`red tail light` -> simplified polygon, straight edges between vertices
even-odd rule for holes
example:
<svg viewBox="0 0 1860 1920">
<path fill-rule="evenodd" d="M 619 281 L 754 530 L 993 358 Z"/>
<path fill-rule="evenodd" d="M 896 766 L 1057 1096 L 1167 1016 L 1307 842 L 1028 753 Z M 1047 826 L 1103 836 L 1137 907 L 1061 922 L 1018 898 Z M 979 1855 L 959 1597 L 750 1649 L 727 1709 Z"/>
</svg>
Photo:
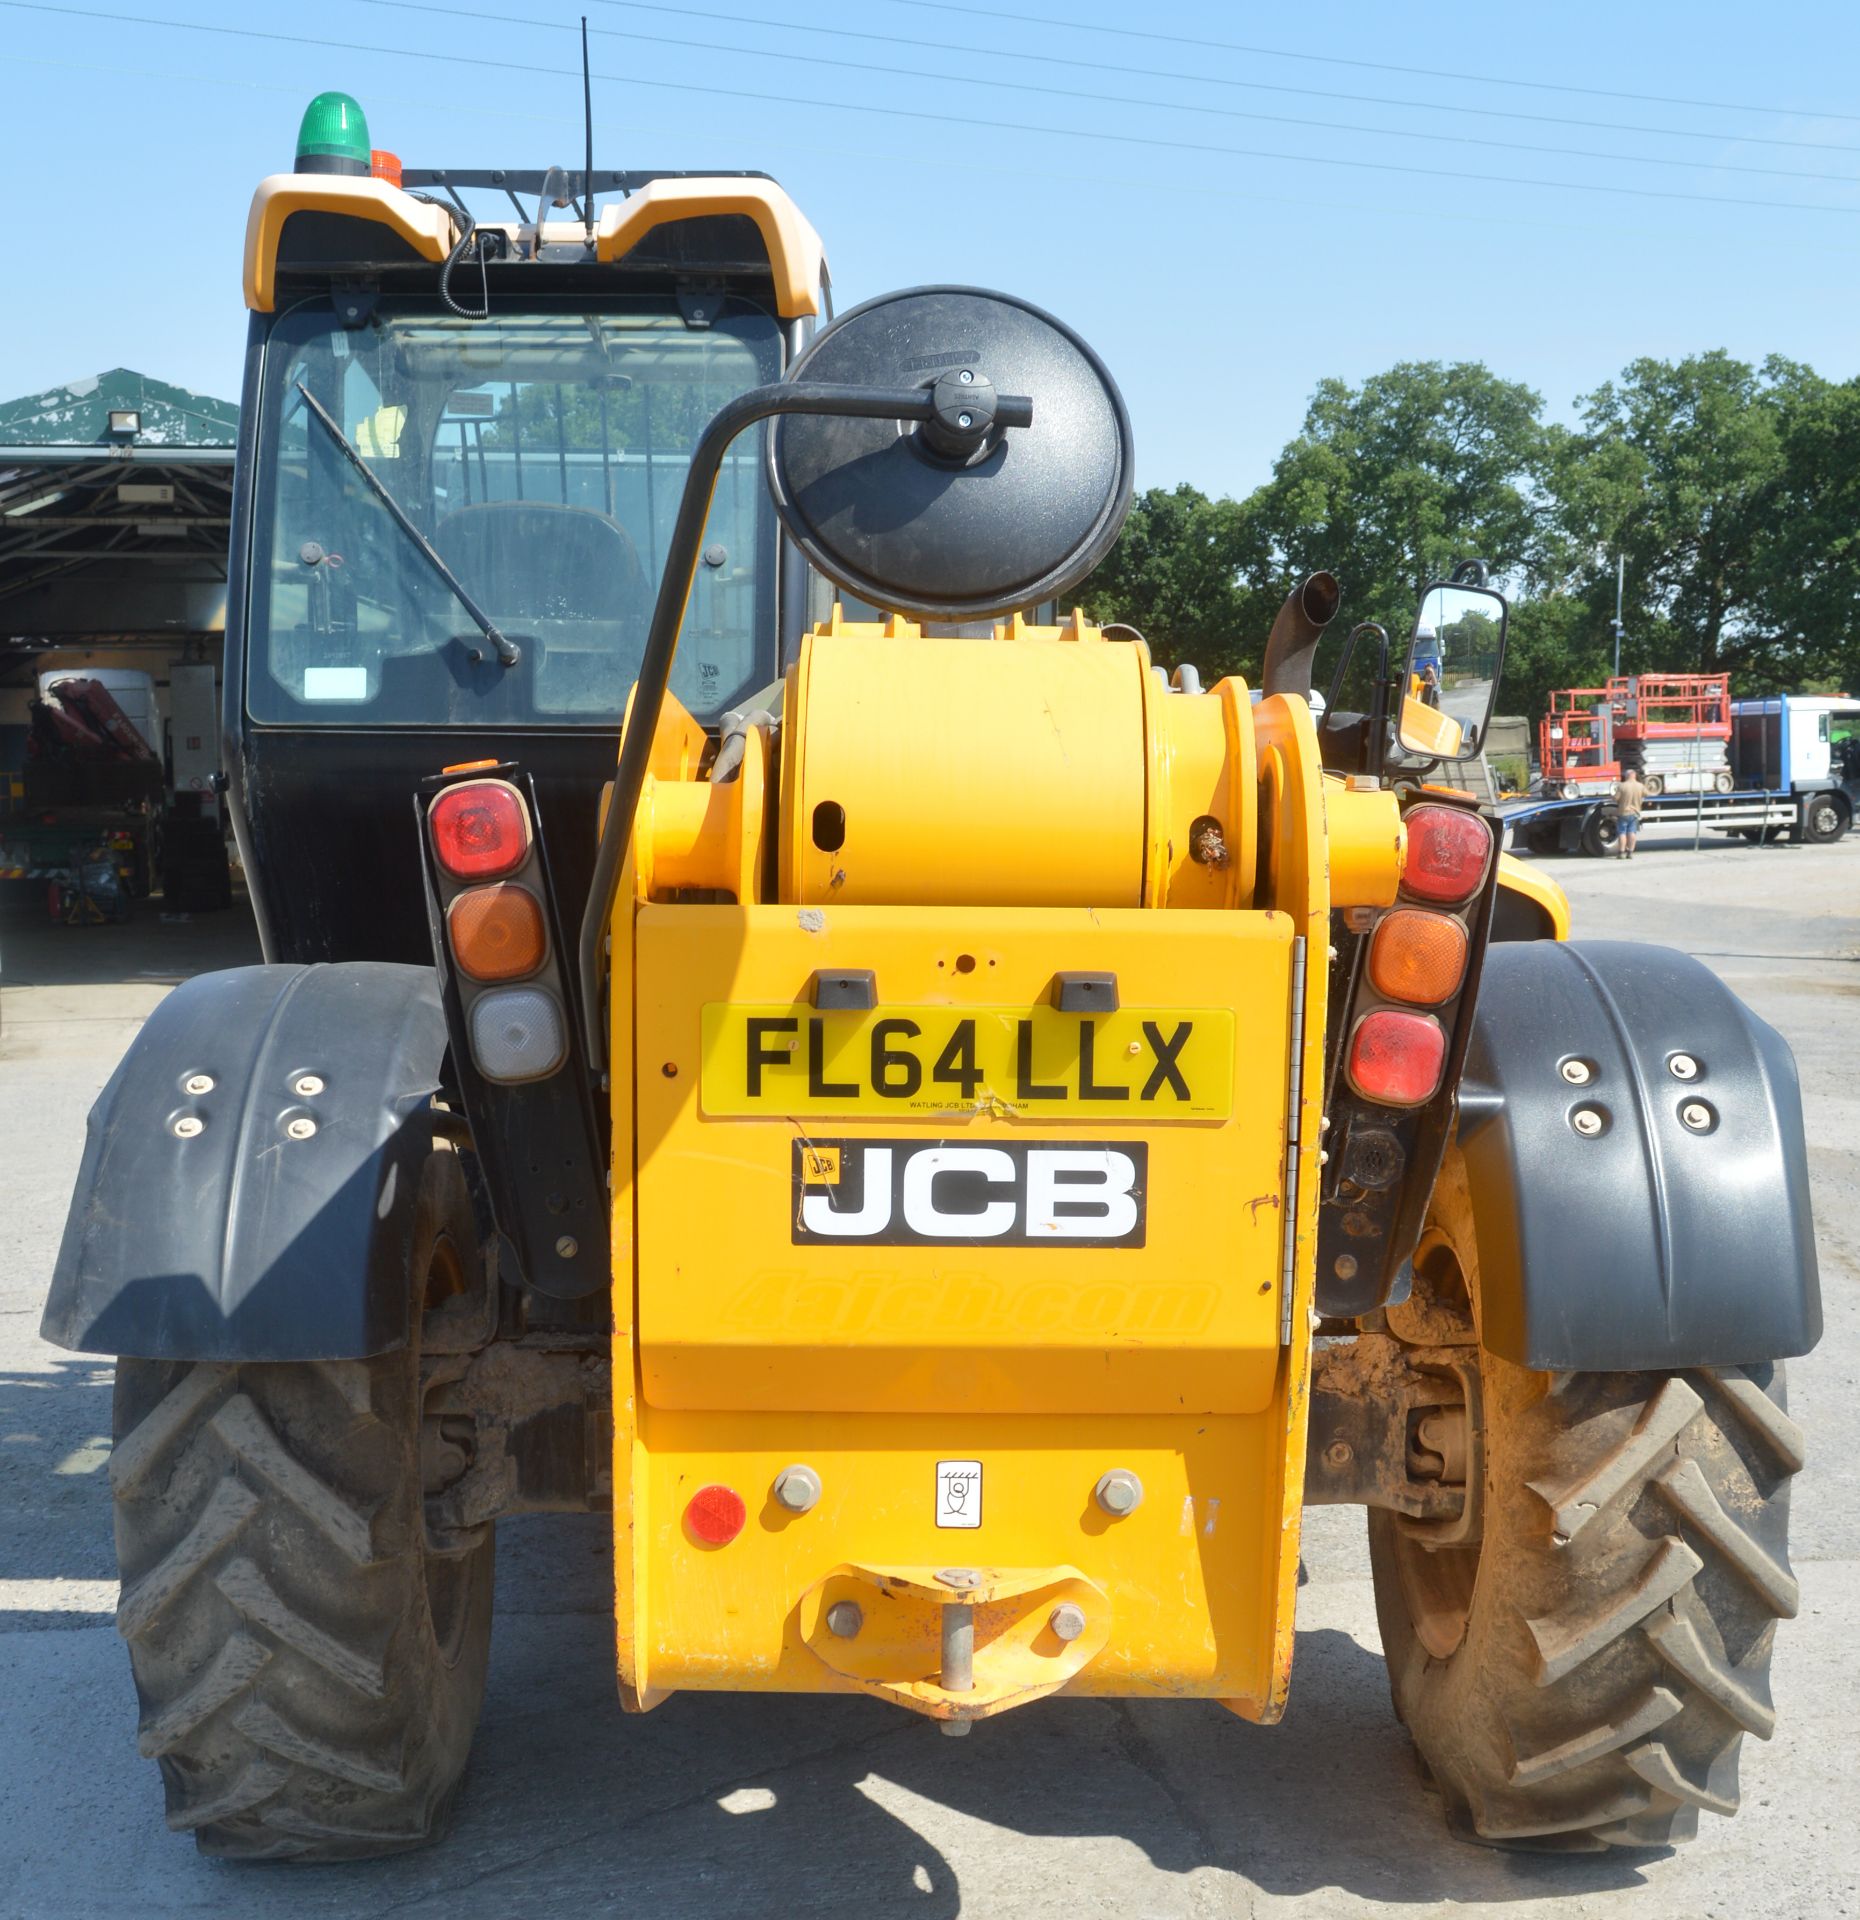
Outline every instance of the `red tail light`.
<svg viewBox="0 0 1860 1920">
<path fill-rule="evenodd" d="M 1432 1098 L 1440 1086 L 1446 1053 L 1446 1034 L 1432 1017 L 1382 1008 L 1360 1018 L 1351 1039 L 1348 1060 L 1348 1076 L 1355 1091 L 1367 1099 L 1387 1106 L 1417 1106 Z"/>
<path fill-rule="evenodd" d="M 1411 807 L 1404 817 L 1407 845 L 1402 884 L 1409 895 L 1439 905 L 1457 904 L 1470 896 L 1484 877 L 1492 847 L 1491 829 L 1482 817 L 1470 811 L 1437 805 Z"/>
<path fill-rule="evenodd" d="M 448 873 L 461 880 L 493 880 L 513 872 L 526 859 L 531 838 L 526 807 L 515 789 L 505 782 L 469 782 L 445 789 L 431 805 L 429 820 L 435 854 Z"/>
</svg>

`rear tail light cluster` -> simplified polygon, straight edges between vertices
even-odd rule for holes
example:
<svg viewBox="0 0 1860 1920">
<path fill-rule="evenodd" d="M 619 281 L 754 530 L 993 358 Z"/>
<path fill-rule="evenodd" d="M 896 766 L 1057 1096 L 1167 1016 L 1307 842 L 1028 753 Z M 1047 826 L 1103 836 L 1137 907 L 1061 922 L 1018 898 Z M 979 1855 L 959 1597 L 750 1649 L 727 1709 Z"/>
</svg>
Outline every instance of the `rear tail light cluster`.
<svg viewBox="0 0 1860 1920">
<path fill-rule="evenodd" d="M 1405 812 L 1406 848 L 1400 902 L 1378 922 L 1372 933 L 1345 1061 L 1348 1082 L 1360 1097 L 1380 1105 L 1410 1109 L 1431 1101 L 1440 1090 L 1448 1053 L 1448 1037 L 1439 1012 L 1458 997 L 1465 980 L 1471 949 L 1470 917 L 1492 862 L 1494 842 L 1490 826 L 1476 810 L 1423 802 Z"/>
<path fill-rule="evenodd" d="M 528 805 L 517 787 L 501 779 L 476 779 L 444 788 L 428 807 L 427 826 L 441 889 L 448 946 L 454 962 L 473 1058 L 485 1079 L 507 1084 L 538 1080 L 556 1071 L 567 1057 L 570 1037 L 541 894 L 542 878 Z"/>
</svg>

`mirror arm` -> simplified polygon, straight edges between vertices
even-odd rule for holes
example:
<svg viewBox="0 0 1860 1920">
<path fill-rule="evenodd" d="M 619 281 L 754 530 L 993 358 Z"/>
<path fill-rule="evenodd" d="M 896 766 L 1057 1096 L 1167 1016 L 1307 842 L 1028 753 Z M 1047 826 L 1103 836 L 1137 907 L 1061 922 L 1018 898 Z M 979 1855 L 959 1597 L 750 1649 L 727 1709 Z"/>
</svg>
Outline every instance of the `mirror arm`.
<svg viewBox="0 0 1860 1920">
<path fill-rule="evenodd" d="M 632 711 L 625 725 L 611 799 L 602 828 L 579 940 L 579 980 L 589 1064 L 598 1075 L 606 1071 L 604 1023 L 599 1019 L 601 951 L 625 849 L 629 844 L 692 585 L 702 554 L 704 533 L 718 475 L 730 444 L 747 428 L 773 416 L 790 414 L 928 421 L 938 412 L 933 388 L 884 389 L 826 383 L 782 381 L 747 390 L 730 401 L 712 418 L 694 449 L 664 565 L 636 685 Z M 994 427 L 1027 427 L 1033 423 L 1033 402 L 1025 396 L 1000 395 L 991 416 Z"/>
</svg>

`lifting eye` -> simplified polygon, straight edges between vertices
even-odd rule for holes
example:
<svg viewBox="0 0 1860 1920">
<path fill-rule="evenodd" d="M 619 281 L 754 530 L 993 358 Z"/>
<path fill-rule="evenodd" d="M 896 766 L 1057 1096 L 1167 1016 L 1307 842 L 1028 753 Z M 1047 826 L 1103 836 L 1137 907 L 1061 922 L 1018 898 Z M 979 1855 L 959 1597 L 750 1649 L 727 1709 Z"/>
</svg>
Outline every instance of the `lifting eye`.
<svg viewBox="0 0 1860 1920">
<path fill-rule="evenodd" d="M 822 852 L 831 853 L 839 851 L 844 846 L 846 821 L 843 807 L 838 802 L 823 800 L 815 807 L 812 819 L 812 837 L 814 845 Z"/>
</svg>

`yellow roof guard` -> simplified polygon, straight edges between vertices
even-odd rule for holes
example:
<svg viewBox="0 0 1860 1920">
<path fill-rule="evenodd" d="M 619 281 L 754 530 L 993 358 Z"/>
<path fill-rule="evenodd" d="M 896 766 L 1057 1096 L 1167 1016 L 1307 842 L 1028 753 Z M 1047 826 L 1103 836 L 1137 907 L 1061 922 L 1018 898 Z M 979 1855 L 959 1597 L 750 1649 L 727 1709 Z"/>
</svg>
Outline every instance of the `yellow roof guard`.
<svg viewBox="0 0 1860 1920">
<path fill-rule="evenodd" d="M 649 178 L 625 199 L 600 209 L 595 237 L 597 262 L 605 264 L 625 258 L 651 231 L 668 223 L 731 215 L 749 218 L 757 228 L 768 256 L 778 312 L 785 318 L 819 314 L 824 266 L 823 242 L 784 190 L 773 181 L 758 176 L 691 176 Z M 439 265 L 453 246 L 457 231 L 452 212 L 376 177 L 318 173 L 270 175 L 256 189 L 249 213 L 244 256 L 244 295 L 247 308 L 266 313 L 275 309 L 280 245 L 288 219 L 298 213 L 319 213 L 371 222 L 388 229 L 398 243 L 392 258 L 411 256 Z M 581 239 L 582 227 L 565 223 L 545 229 L 550 242 Z"/>
</svg>

